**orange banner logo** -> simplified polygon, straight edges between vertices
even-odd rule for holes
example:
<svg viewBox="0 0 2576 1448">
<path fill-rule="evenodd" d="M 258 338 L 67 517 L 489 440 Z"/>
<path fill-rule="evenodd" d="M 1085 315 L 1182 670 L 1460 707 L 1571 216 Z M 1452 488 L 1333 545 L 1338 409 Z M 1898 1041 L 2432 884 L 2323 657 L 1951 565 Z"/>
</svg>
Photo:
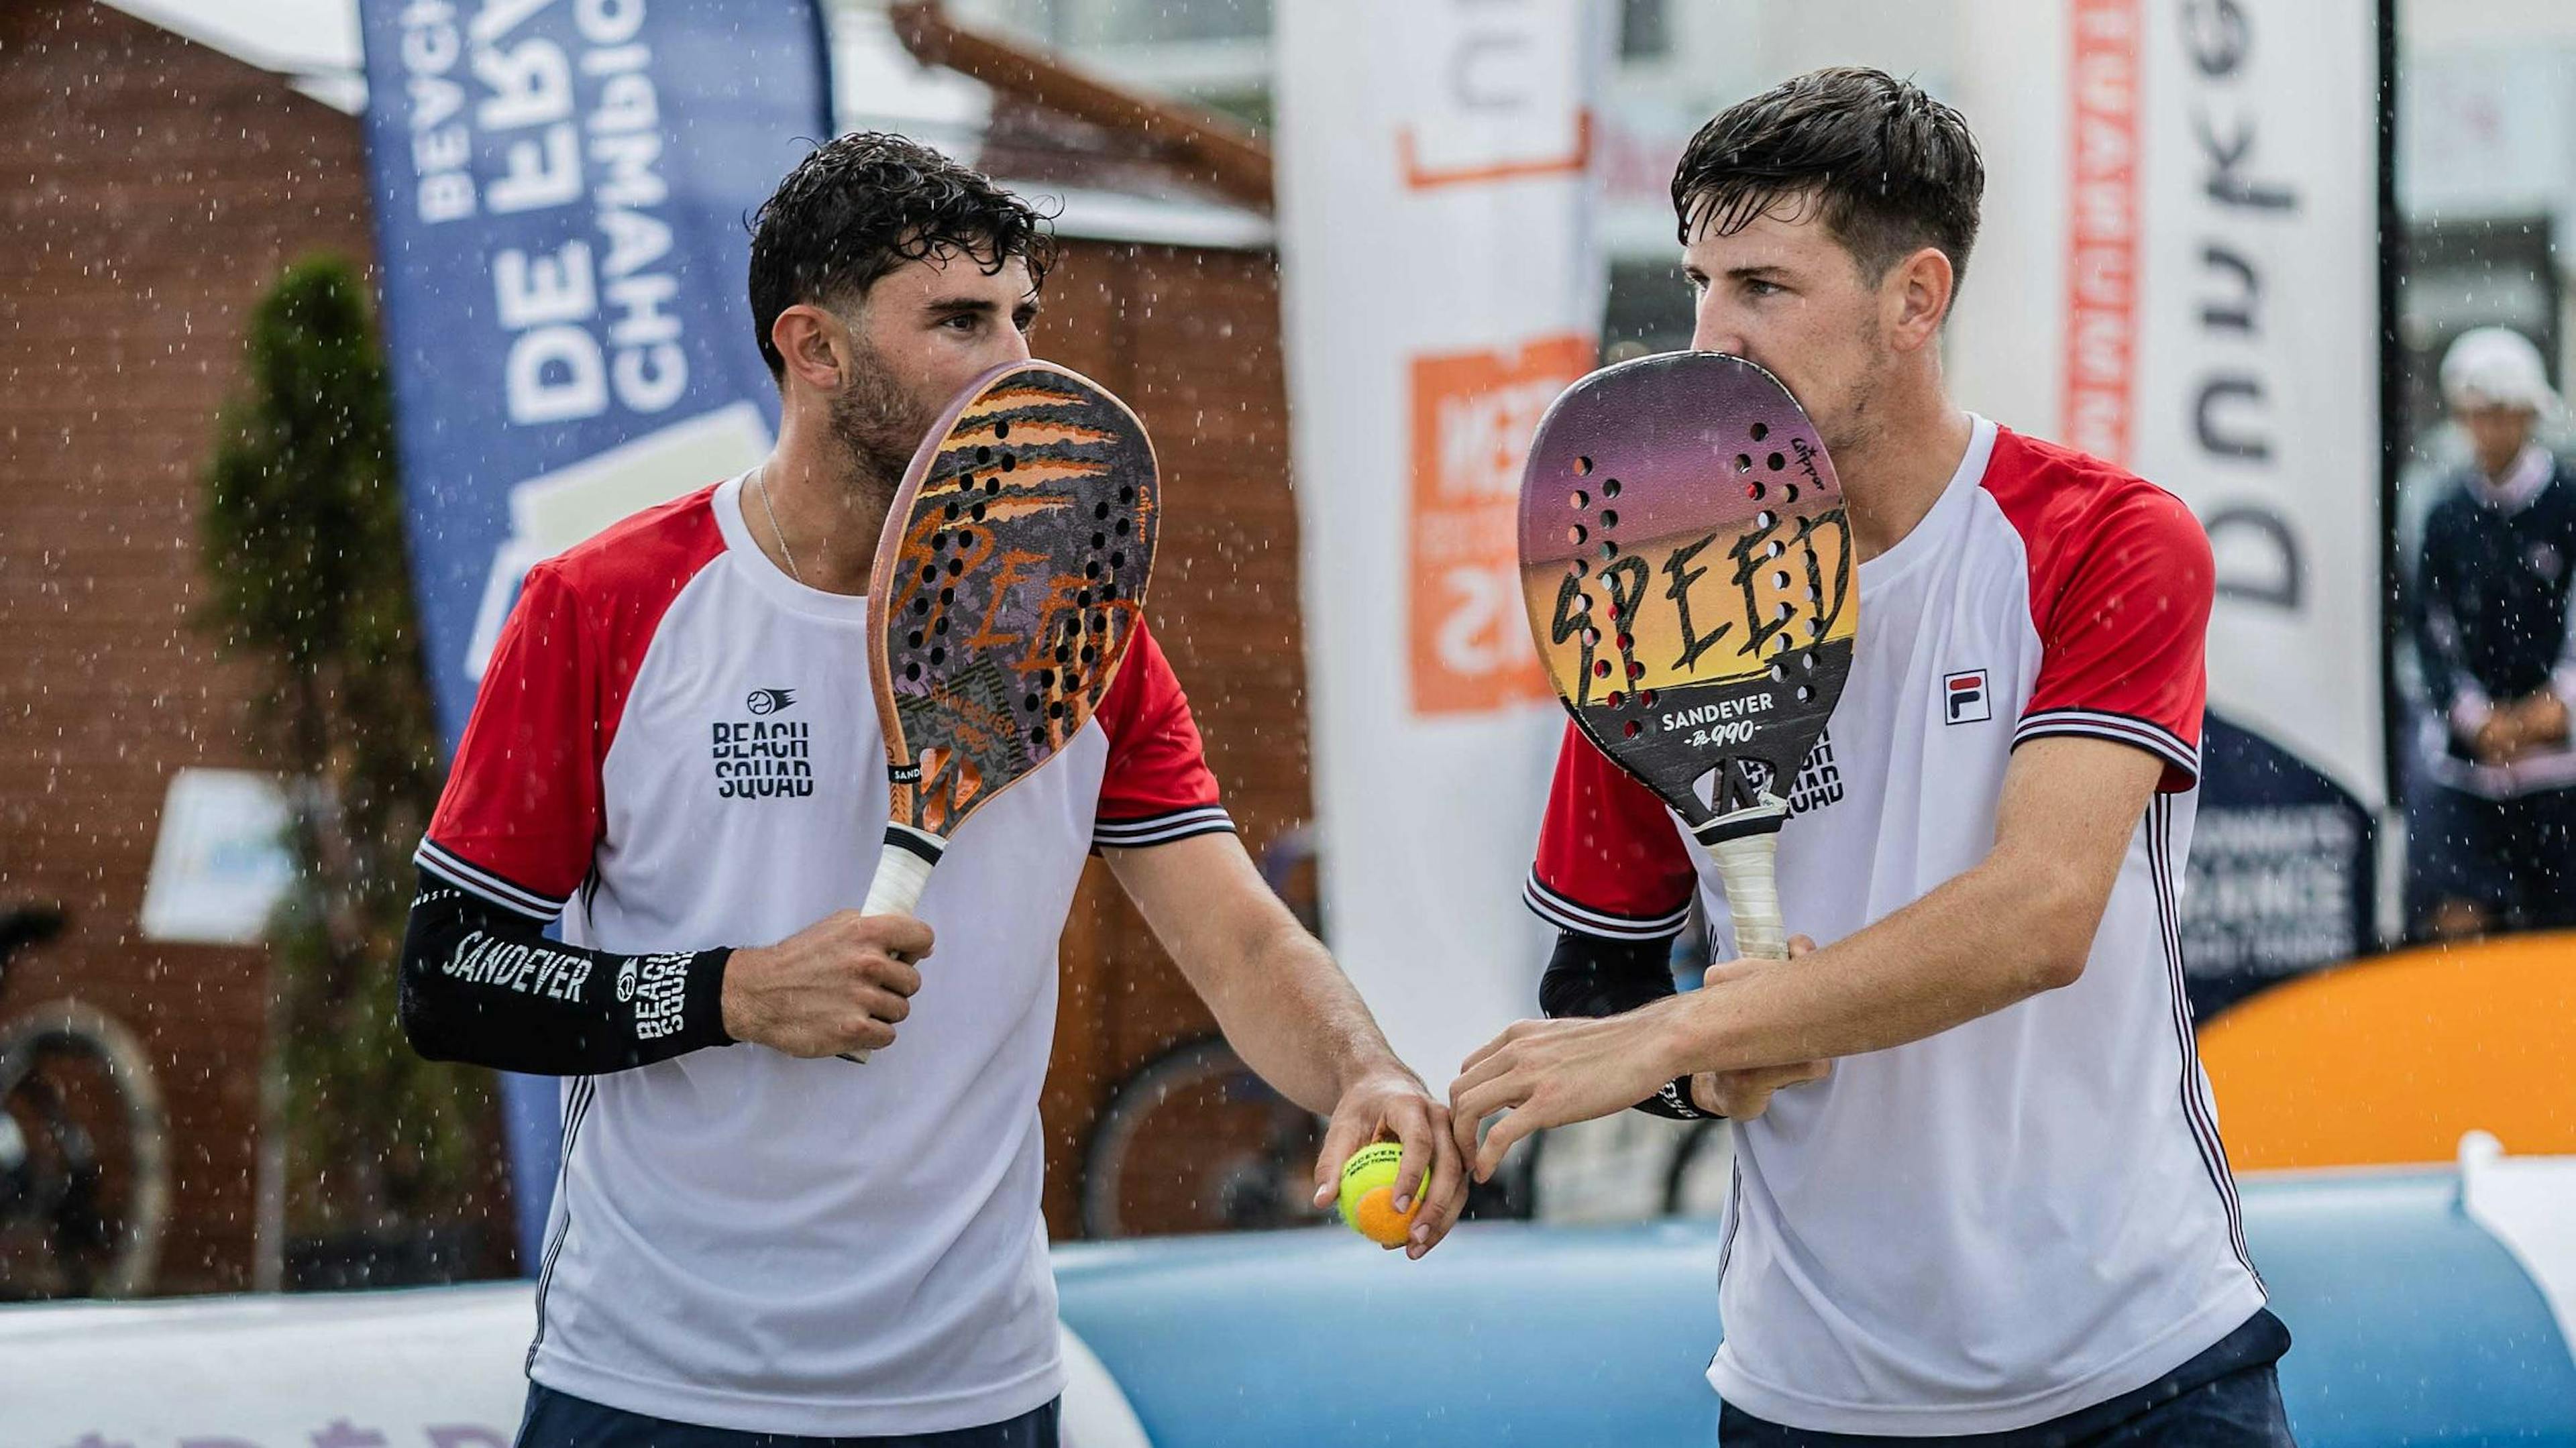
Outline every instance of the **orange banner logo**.
<svg viewBox="0 0 2576 1448">
<path fill-rule="evenodd" d="M 1595 366 L 1597 344 L 1590 336 L 1567 334 L 1532 340 L 1514 354 L 1486 352 L 1416 357 L 1411 366 L 1412 468 L 1409 614 L 1412 709 L 1417 716 L 1475 713 L 1554 697 L 1530 639 L 1520 598 L 1517 538 L 1517 500 L 1524 460 L 1539 421 L 1556 395 Z"/>
</svg>

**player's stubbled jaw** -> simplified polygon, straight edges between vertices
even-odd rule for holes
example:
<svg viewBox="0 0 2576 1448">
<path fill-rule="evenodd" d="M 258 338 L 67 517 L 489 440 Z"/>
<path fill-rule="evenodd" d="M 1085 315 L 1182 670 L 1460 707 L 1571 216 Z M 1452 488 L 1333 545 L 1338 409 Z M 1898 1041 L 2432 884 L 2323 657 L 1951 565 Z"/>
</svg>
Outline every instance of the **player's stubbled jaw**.
<svg viewBox="0 0 2576 1448">
<path fill-rule="evenodd" d="M 1829 452 L 1861 441 L 1879 373 L 1888 363 L 1882 331 L 1883 299 L 1810 198 L 1780 198 L 1779 202 L 1731 231 L 1702 227 L 1685 253 L 1685 272 L 1696 290 L 1694 348 L 1743 356 L 1773 372 L 1808 409 Z"/>
</svg>

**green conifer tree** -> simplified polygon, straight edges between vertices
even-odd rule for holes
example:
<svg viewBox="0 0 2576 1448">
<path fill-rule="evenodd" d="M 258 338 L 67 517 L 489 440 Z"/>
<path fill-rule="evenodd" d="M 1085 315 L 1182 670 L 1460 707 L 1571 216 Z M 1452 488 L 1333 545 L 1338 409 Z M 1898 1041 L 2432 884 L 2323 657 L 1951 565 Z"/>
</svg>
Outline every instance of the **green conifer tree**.
<svg viewBox="0 0 2576 1448">
<path fill-rule="evenodd" d="M 291 845 L 302 884 L 272 930 L 274 1050 L 282 1076 L 289 1234 L 309 1237 L 354 1232 L 394 1235 L 459 1219 L 488 1160 L 493 1108 L 488 1072 L 425 1062 L 407 1047 L 396 1018 L 397 961 L 414 876 L 408 857 L 436 800 L 440 765 L 417 630 L 393 445 L 390 391 L 361 276 L 346 261 L 321 258 L 292 266 L 254 312 L 244 389 L 227 410 L 209 472 L 201 545 L 212 594 L 208 620 L 234 652 L 262 660 L 277 687 L 260 704 L 255 746 L 288 783 L 295 808 Z"/>
</svg>

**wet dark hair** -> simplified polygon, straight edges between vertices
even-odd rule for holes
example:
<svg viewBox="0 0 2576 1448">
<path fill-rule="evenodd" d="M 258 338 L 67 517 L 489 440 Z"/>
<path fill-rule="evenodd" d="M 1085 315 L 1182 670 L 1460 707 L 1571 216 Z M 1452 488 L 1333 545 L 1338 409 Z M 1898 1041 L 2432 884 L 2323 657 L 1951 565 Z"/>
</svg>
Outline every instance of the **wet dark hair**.
<svg viewBox="0 0 2576 1448">
<path fill-rule="evenodd" d="M 1732 106 L 1701 127 L 1684 152 L 1671 183 L 1681 243 L 1686 246 L 1705 229 L 1732 235 L 1781 203 L 1814 200 L 1826 225 L 1873 283 L 1897 261 L 1928 244 L 1944 252 L 1962 278 L 1978 229 L 1985 168 L 1963 116 L 1914 85 L 1872 68 L 1836 67 L 1809 72 Z"/>
<path fill-rule="evenodd" d="M 998 273 L 1014 256 L 1026 260 L 1034 289 L 1041 286 L 1056 253 L 1049 217 L 982 174 L 901 135 L 859 131 L 820 145 L 795 166 L 750 219 L 749 297 L 758 345 L 774 377 L 784 377 L 784 362 L 770 337 L 776 318 L 792 304 L 828 305 L 862 296 L 874 282 L 903 264 L 945 251 L 970 256 L 988 274 Z"/>
</svg>

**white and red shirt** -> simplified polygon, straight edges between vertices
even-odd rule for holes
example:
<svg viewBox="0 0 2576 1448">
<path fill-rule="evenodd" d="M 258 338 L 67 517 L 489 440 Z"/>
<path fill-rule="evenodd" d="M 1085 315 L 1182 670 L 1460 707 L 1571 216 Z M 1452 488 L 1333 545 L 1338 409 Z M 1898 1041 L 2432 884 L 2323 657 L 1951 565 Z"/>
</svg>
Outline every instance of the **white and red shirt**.
<svg viewBox="0 0 2576 1448">
<path fill-rule="evenodd" d="M 1838 1062 L 1826 1082 L 1783 1090 L 1759 1119 L 1736 1124 L 1736 1169 L 1720 1297 L 1726 1336 L 1708 1375 L 1725 1400 L 1758 1417 L 1813 1431 L 1902 1436 L 1989 1433 L 2035 1425 L 2148 1384 L 2215 1343 L 2263 1305 L 2185 1001 L 2175 913 L 2196 795 L 2213 572 L 2206 536 L 2178 499 L 2108 464 L 1977 420 L 1967 453 L 1932 511 L 1892 549 L 1859 565 L 1862 608 L 1853 667 L 1826 734 L 1802 769 L 1778 847 L 1779 896 L 1789 929 L 1830 945 L 1922 897 L 1988 855 L 2011 751 L 2030 739 L 2069 734 L 2129 743 L 2165 761 L 2159 791 L 2133 837 L 2080 980 L 1929 1038 Z M 1729 954 L 1722 890 L 1713 867 L 1662 803 L 1569 731 L 1539 844 L 1529 902 L 1561 928 L 1646 940 L 1679 930 L 1696 890 Z"/>
<path fill-rule="evenodd" d="M 1038 1105 L 1056 1017 L 1058 939 L 1091 846 L 1137 847 L 1230 828 L 1183 694 L 1152 636 L 1140 629 L 1101 710 L 1058 756 L 961 824 L 919 903 L 937 942 L 896 1043 L 866 1063 L 800 1059 L 744 1043 L 563 1084 L 564 1162 L 547 1231 L 530 1376 L 562 1392 L 659 1418 L 807 1437 L 918 1434 L 1002 1421 L 1042 1405 L 1061 1391 L 1055 1295 L 1040 1212 L 1042 1145 Z M 424 869 L 497 905 L 561 924 L 566 941 L 629 954 L 772 944 L 864 900 L 885 830 L 889 787 L 865 644 L 865 599 L 806 588 L 769 563 L 743 527 L 738 478 L 638 515 L 532 571 L 483 682 L 440 806 L 416 858 Z"/>
</svg>

